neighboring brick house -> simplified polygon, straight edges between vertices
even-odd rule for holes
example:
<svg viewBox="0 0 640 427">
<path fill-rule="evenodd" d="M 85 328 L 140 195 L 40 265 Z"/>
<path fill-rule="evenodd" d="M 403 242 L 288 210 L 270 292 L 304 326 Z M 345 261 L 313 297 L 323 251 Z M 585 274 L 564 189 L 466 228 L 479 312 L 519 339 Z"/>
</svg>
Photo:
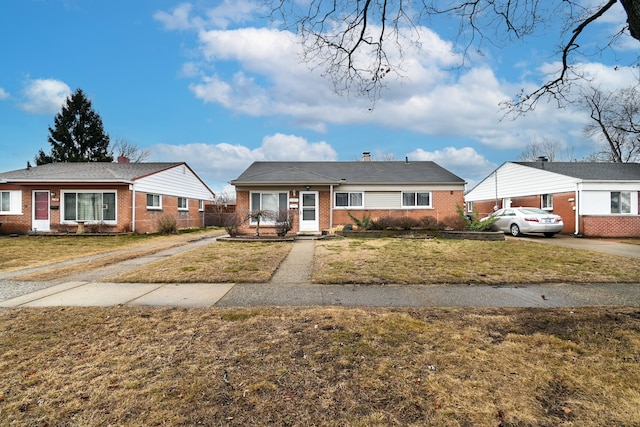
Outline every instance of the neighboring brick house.
<svg viewBox="0 0 640 427">
<path fill-rule="evenodd" d="M 205 205 L 213 202 L 214 194 L 186 163 L 131 163 L 125 158 L 120 158 L 118 163 L 100 162 L 52 163 L 8 172 L 0 173 L 0 233 L 4 234 L 38 232 L 76 232 L 79 227 L 86 230 L 97 229 L 115 232 L 133 232 L 144 233 L 157 231 L 158 221 L 164 214 L 177 218 L 178 228 L 203 227 Z"/>
<path fill-rule="evenodd" d="M 499 208 L 524 206 L 541 208 L 562 216 L 565 226 L 562 233 L 595 237 L 640 237 L 640 211 L 638 194 L 640 190 L 640 163 L 551 162 L 541 159 L 535 162 L 506 162 L 488 176 L 465 195 L 468 212 L 475 210 L 482 216 L 487 215 Z"/>
<path fill-rule="evenodd" d="M 292 232 L 299 234 L 319 234 L 323 231 L 341 225 L 354 224 L 348 213 L 360 219 L 367 215 L 374 219 L 380 217 L 410 217 L 418 219 L 429 215 L 438 221 L 457 215 L 456 206 L 463 206 L 465 181 L 431 161 L 371 161 L 366 152 L 363 161 L 340 162 L 330 161 L 306 162 L 255 162 L 231 183 L 236 189 L 236 208 L 239 215 L 259 210 L 280 211 L 285 209 L 290 212 L 293 225 Z M 260 222 L 261 232 L 274 233 L 273 221 Z M 247 232 L 257 225 L 253 218 L 239 231 Z"/>
</svg>

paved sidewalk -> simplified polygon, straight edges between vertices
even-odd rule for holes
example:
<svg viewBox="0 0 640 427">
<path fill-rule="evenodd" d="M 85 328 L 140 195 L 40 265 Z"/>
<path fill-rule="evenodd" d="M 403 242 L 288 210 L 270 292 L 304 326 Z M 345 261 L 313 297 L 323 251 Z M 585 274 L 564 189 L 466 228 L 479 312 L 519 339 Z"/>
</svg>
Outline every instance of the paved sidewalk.
<svg viewBox="0 0 640 427">
<path fill-rule="evenodd" d="M 459 306 L 506 307 L 570 307 L 619 305 L 640 306 L 640 284 L 562 284 L 482 286 L 454 285 L 320 285 L 310 284 L 310 273 L 313 263 L 314 241 L 299 239 L 270 282 L 259 284 L 143 284 L 101 282 L 100 278 L 113 274 L 114 270 L 131 268 L 199 246 L 212 243 L 212 238 L 203 238 L 180 247 L 168 249 L 146 257 L 137 258 L 87 274 L 68 277 L 63 281 L 40 284 L 41 289 L 26 288 L 29 292 L 22 292 L 0 300 L 0 307 L 86 306 L 141 305 L 156 306 L 219 307 L 246 306 L 319 306 L 414 307 Z M 567 245 L 581 243 L 580 249 L 598 250 L 625 256 L 640 257 L 640 246 L 567 237 L 558 239 L 534 239 L 543 243 Z M 6 274 L 0 285 L 11 284 Z"/>
</svg>

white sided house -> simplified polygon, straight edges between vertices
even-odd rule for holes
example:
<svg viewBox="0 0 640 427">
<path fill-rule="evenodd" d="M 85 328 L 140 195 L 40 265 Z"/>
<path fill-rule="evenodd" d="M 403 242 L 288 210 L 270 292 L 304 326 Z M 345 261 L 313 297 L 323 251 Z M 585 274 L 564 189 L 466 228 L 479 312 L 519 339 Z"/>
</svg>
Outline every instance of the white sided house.
<svg viewBox="0 0 640 427">
<path fill-rule="evenodd" d="M 121 157 L 118 163 L 103 162 L 53 163 L 0 173 L 0 234 L 19 234 L 47 232 L 80 232 L 93 230 L 97 232 L 154 232 L 158 230 L 158 222 L 164 215 L 176 218 L 178 228 L 202 227 L 204 223 L 205 204 L 212 204 L 215 195 L 190 167 L 185 162 L 165 163 L 129 163 L 127 159 Z"/>
<path fill-rule="evenodd" d="M 541 208 L 562 216 L 565 226 L 563 233 L 583 236 L 604 237 L 640 237 L 640 214 L 638 195 L 640 191 L 640 163 L 551 162 L 550 162 L 542 159 L 535 162 L 506 162 L 499 167 L 464 195 L 468 212 L 477 211 L 481 216 L 485 216 L 500 208 L 525 206 Z"/>
</svg>

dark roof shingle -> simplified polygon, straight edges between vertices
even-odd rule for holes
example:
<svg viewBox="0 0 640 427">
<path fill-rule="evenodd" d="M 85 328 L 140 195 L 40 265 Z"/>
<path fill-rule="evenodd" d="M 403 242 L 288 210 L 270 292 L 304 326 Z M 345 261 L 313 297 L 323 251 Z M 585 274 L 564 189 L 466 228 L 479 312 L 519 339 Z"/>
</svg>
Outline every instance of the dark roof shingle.
<svg viewBox="0 0 640 427">
<path fill-rule="evenodd" d="M 234 185 L 262 185 L 295 184 L 325 185 L 342 183 L 353 184 L 411 184 L 442 183 L 465 184 L 464 180 L 431 161 L 401 162 L 392 162 L 388 161 L 374 162 L 359 161 L 345 162 L 322 161 L 316 162 L 275 162 L 255 162 L 251 165 L 236 179 L 230 182 Z"/>
<path fill-rule="evenodd" d="M 79 182 L 92 181 L 96 182 L 107 181 L 130 181 L 183 164 L 179 162 L 171 163 L 121 163 L 99 162 L 66 162 L 64 163 L 53 163 L 0 173 L 0 182 L 53 182 L 57 181 L 68 182 Z"/>
<path fill-rule="evenodd" d="M 607 163 L 585 162 L 557 162 L 538 161 L 534 162 L 513 162 L 517 164 L 543 170 L 585 180 L 618 180 L 627 181 L 640 180 L 640 163 Z"/>
</svg>

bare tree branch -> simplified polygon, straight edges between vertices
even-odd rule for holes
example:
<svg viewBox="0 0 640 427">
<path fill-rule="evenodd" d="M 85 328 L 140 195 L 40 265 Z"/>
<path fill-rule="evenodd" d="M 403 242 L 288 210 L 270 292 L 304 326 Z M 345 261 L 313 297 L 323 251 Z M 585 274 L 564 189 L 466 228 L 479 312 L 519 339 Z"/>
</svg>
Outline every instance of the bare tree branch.
<svg viewBox="0 0 640 427">
<path fill-rule="evenodd" d="M 518 116 L 534 109 L 537 102 L 543 98 L 553 99 L 560 107 L 570 101 L 566 94 L 572 83 L 583 77 L 573 65 L 580 51 L 578 41 L 588 29 L 616 4 L 618 0 L 607 0 L 604 4 L 589 8 L 580 0 L 469 0 L 465 1 L 415 0 L 312 0 L 302 3 L 295 0 L 264 0 L 270 5 L 273 17 L 279 16 L 284 21 L 284 27 L 300 35 L 304 52 L 303 59 L 313 68 L 322 68 L 324 76 L 331 80 L 337 93 L 355 93 L 369 97 L 374 102 L 379 98 L 390 73 L 403 78 L 403 52 L 411 44 L 420 45 L 418 26 L 427 26 L 432 19 L 441 17 L 458 21 L 458 36 L 465 59 L 473 48 L 481 49 L 486 42 L 498 47 L 543 31 L 557 31 L 561 46 L 558 55 L 562 65 L 557 74 L 532 92 L 524 92 L 501 104 L 506 112 Z M 638 0 L 620 0 L 627 12 L 629 25 L 600 45 L 603 50 L 627 30 L 637 39 L 640 32 L 640 8 Z M 392 40 L 398 49 L 397 55 L 390 56 Z M 559 20 L 564 20 L 564 28 L 552 28 Z M 564 34 L 569 38 L 562 42 Z"/>
</svg>

